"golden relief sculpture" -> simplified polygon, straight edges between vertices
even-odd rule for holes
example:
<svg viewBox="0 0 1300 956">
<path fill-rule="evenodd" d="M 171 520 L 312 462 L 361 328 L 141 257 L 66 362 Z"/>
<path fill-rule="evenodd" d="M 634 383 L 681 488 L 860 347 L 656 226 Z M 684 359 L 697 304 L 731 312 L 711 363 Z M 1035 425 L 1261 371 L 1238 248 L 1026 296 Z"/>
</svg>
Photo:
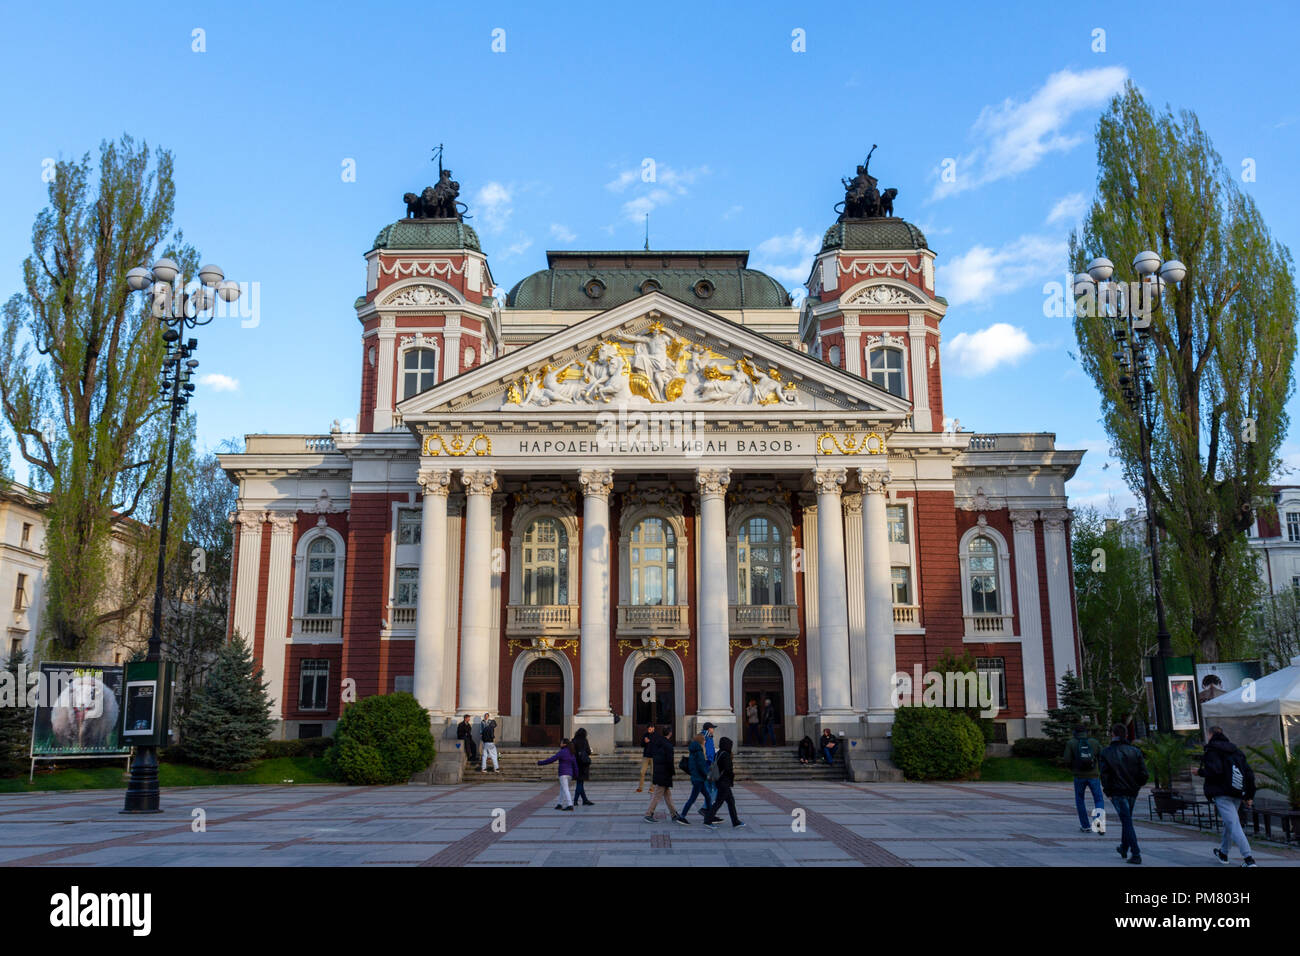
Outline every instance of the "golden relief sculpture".
<svg viewBox="0 0 1300 956">
<path fill-rule="evenodd" d="M 884 438 L 876 432 L 869 432 L 860 439 L 851 434 L 843 436 L 843 439 L 827 431 L 819 437 L 817 443 L 817 450 L 819 454 L 829 455 L 837 453 L 849 455 L 858 454 L 886 454 Z"/>
<path fill-rule="evenodd" d="M 777 367 L 760 368 L 744 356 L 733 362 L 711 349 L 673 335 L 657 320 L 642 333 L 620 332 L 601 340 L 582 362 L 574 361 L 564 365 L 544 365 L 534 374 L 526 374 L 507 388 L 506 404 L 543 407 L 555 405 L 627 402 L 639 399 L 651 404 L 682 402 L 699 404 L 762 405 L 792 404 L 798 400 L 794 381 L 785 381 Z"/>
<path fill-rule="evenodd" d="M 437 456 L 444 453 L 453 457 L 463 457 L 471 453 L 479 457 L 490 456 L 492 452 L 491 438 L 485 434 L 478 434 L 467 440 L 461 435 L 450 436 L 450 441 L 438 433 L 424 436 L 422 447 L 422 455 Z"/>
</svg>

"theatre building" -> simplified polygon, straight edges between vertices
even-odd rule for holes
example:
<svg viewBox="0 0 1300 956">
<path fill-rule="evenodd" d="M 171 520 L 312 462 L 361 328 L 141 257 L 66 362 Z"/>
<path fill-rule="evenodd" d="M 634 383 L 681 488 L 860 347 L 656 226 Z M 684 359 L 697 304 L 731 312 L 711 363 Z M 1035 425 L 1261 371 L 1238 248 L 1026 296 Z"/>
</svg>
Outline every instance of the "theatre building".
<svg viewBox="0 0 1300 956">
<path fill-rule="evenodd" d="M 1079 666 L 1066 489 L 1083 453 L 1056 449 L 1052 433 L 973 434 L 946 427 L 940 342 L 946 303 L 935 286 L 935 255 L 918 229 L 904 220 L 846 204 L 847 213 L 827 230 L 798 309 L 775 279 L 748 267 L 745 251 L 557 251 L 501 298 L 475 230 L 455 218 L 405 218 L 383 228 L 365 256 L 364 293 L 355 301 L 359 404 L 356 428 L 317 435 L 248 435 L 244 452 L 220 457 L 239 493 L 230 627 L 250 641 L 270 683 L 276 723 L 284 737 L 329 734 L 348 698 L 409 691 L 432 713 L 439 736 L 461 714 L 497 716 L 503 745 L 549 745 L 583 725 L 597 748 L 630 740 L 649 720 L 674 726 L 679 741 L 707 719 L 735 738 L 750 700 L 774 702 L 779 743 L 831 727 L 875 754 L 887 749 L 896 674 L 927 670 L 945 650 L 970 653 L 999 683 L 998 720 L 1010 739 L 1033 732 L 1055 702 L 1058 678 Z"/>
</svg>

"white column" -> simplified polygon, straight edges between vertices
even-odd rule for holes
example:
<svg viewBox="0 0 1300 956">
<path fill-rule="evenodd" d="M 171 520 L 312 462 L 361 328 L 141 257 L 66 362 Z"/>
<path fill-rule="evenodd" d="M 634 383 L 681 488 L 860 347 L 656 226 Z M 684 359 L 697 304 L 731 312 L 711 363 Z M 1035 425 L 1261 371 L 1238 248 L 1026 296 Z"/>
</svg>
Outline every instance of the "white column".
<svg viewBox="0 0 1300 956">
<path fill-rule="evenodd" d="M 863 559 L 865 570 L 865 588 L 867 647 L 867 681 L 868 721 L 872 723 L 892 722 L 894 713 L 892 702 L 893 679 L 897 669 L 893 613 L 892 574 L 888 533 L 886 490 L 890 475 L 887 469 L 860 469 L 859 478 L 863 491 Z"/>
<path fill-rule="evenodd" d="M 376 405 L 374 415 L 374 431 L 385 431 L 392 426 L 395 401 L 394 390 L 396 354 L 395 346 L 396 342 L 395 316 L 381 316 L 378 334 L 378 350 L 376 366 Z"/>
<path fill-rule="evenodd" d="M 923 313 L 911 313 L 909 317 L 909 332 L 911 378 L 913 409 L 913 430 L 920 432 L 929 432 L 934 429 L 929 401 L 927 346 L 927 331 Z"/>
<path fill-rule="evenodd" d="M 450 379 L 460 373 L 460 344 L 462 332 L 458 315 L 447 314 L 444 319 L 445 323 L 443 337 L 443 373 L 442 380 Z"/>
<path fill-rule="evenodd" d="M 806 667 L 809 713 L 814 714 L 821 711 L 820 620 L 818 612 L 817 523 L 817 512 L 815 495 L 807 492 L 799 492 L 799 501 L 802 513 L 803 549 L 803 567 L 805 628 L 807 640 Z"/>
<path fill-rule="evenodd" d="M 462 482 L 466 489 L 466 515 L 460 655 L 460 701 L 457 711 L 478 718 L 489 709 L 490 658 L 492 562 L 491 557 L 492 510 L 491 496 L 496 487 L 495 471 L 491 469 L 467 469 L 462 472 Z"/>
<path fill-rule="evenodd" d="M 239 528 L 239 556 L 236 581 L 236 590 L 232 633 L 240 634 L 251 649 L 255 641 L 256 611 L 260 562 L 261 538 L 264 516 L 263 512 L 241 511 L 234 516 Z"/>
<path fill-rule="evenodd" d="M 850 663 L 844 539 L 841 492 L 847 476 L 846 468 L 821 468 L 814 472 L 818 501 L 818 551 L 820 638 L 822 698 L 821 717 L 842 718 L 852 716 L 850 681 Z"/>
<path fill-rule="evenodd" d="M 280 514 L 268 512 L 267 517 L 271 525 L 271 543 L 269 559 L 265 629 L 261 664 L 265 680 L 269 683 L 268 692 L 271 719 L 278 721 L 283 719 L 283 704 L 286 646 L 291 600 L 290 585 L 293 557 L 293 530 L 297 519 L 295 514 Z"/>
<path fill-rule="evenodd" d="M 418 702 L 429 711 L 432 720 L 448 716 L 450 701 L 443 696 L 444 639 L 446 624 L 446 606 L 447 506 L 451 477 L 450 468 L 421 468 L 418 474 L 418 481 L 423 491 L 419 579 L 417 594 L 416 637 L 414 651 L 414 694 Z"/>
<path fill-rule="evenodd" d="M 699 489 L 701 529 L 697 618 L 698 623 L 700 672 L 698 712 L 701 717 L 732 717 L 730 694 L 730 666 L 727 580 L 725 495 L 730 479 L 730 469 L 698 469 L 696 478 Z"/>
<path fill-rule="evenodd" d="M 851 695 L 852 708 L 862 714 L 867 710 L 869 670 L 867 652 L 866 591 L 862 588 L 850 585 L 847 589 L 849 632 Z M 864 496 L 857 494 L 843 495 L 845 529 L 846 581 L 859 582 L 865 579 L 864 552 Z"/>
<path fill-rule="evenodd" d="M 1070 593 L 1072 566 L 1065 528 L 1070 512 L 1066 509 L 1043 510 L 1044 546 L 1055 677 L 1057 685 L 1066 671 L 1078 672 L 1073 611 Z"/>
<path fill-rule="evenodd" d="M 1013 526 L 1015 560 L 1026 719 L 1045 719 L 1047 715 L 1047 681 L 1043 643 L 1035 532 L 1036 511 L 1010 511 L 1009 515 Z"/>
<path fill-rule="evenodd" d="M 857 315 L 847 316 L 845 318 L 844 336 L 845 344 L 844 366 L 847 371 L 857 375 L 864 375 L 861 332 L 857 327 Z M 847 323 L 851 317 L 853 321 L 852 327 Z"/>
<path fill-rule="evenodd" d="M 581 609 L 579 654 L 580 662 L 580 701 L 577 713 L 582 719 L 607 718 L 612 723 L 609 688 L 611 588 L 610 565 L 610 524 L 609 497 L 612 489 L 613 473 L 611 469 L 582 470 L 578 476 L 584 497 L 582 541 Z"/>
</svg>

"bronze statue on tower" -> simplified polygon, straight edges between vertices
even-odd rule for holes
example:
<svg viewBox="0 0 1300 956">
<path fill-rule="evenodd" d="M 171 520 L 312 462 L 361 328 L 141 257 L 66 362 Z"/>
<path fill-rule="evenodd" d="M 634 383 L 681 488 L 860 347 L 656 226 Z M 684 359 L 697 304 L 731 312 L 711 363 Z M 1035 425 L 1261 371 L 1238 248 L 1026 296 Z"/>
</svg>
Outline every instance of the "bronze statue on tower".
<svg viewBox="0 0 1300 956">
<path fill-rule="evenodd" d="M 888 188 L 882 192 L 878 190 L 878 180 L 868 173 L 870 158 L 878 146 L 874 143 L 863 164 L 857 167 L 856 174 L 852 180 L 842 179 L 842 183 L 845 189 L 845 199 L 834 207 L 840 213 L 838 221 L 888 217 L 893 217 L 893 201 L 899 191 L 895 188 Z"/>
<path fill-rule="evenodd" d="M 466 217 L 467 205 L 458 200 L 460 184 L 451 178 L 451 171 L 442 167 L 443 146 L 440 144 L 434 151 L 439 167 L 439 178 L 436 186 L 427 186 L 420 194 L 408 193 L 404 194 L 408 219 L 433 219 L 463 221 Z"/>
</svg>

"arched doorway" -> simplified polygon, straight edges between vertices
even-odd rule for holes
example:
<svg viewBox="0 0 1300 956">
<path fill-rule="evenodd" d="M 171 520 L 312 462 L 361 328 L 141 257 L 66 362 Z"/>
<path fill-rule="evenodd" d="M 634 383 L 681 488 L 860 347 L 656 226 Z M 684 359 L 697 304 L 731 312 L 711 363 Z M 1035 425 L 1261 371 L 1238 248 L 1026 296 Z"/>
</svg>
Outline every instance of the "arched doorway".
<svg viewBox="0 0 1300 956">
<path fill-rule="evenodd" d="M 546 659 L 537 659 L 528 665 L 524 675 L 522 691 L 523 717 L 521 732 L 521 743 L 525 746 L 558 746 L 562 738 L 563 724 L 563 697 L 564 685 L 563 674 L 557 662 Z"/>
<path fill-rule="evenodd" d="M 785 744 L 784 720 L 785 710 L 782 675 L 777 663 L 765 657 L 758 657 L 748 663 L 742 677 L 742 695 L 741 714 L 752 699 L 757 703 L 760 720 L 759 736 L 751 745 L 763 744 L 780 746 Z M 762 717 L 769 699 L 775 716 L 772 736 L 764 738 L 762 727 Z"/>
<path fill-rule="evenodd" d="M 634 730 L 637 734 L 647 725 L 651 723 L 674 730 L 674 683 L 672 670 L 665 661 L 655 658 L 646 658 L 634 670 L 632 691 L 634 696 Z"/>
</svg>

